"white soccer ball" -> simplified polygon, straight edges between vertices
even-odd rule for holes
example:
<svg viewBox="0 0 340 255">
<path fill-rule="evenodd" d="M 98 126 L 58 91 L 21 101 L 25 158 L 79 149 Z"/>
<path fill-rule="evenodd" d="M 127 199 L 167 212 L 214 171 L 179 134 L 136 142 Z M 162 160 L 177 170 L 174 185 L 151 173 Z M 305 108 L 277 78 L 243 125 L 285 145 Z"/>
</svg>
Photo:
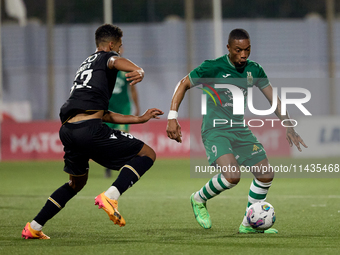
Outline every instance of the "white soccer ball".
<svg viewBox="0 0 340 255">
<path fill-rule="evenodd" d="M 246 216 L 247 220 L 251 227 L 258 230 L 264 230 L 268 229 L 274 225 L 276 218 L 274 208 L 270 203 L 266 202 L 256 202 L 249 207 Z"/>
</svg>

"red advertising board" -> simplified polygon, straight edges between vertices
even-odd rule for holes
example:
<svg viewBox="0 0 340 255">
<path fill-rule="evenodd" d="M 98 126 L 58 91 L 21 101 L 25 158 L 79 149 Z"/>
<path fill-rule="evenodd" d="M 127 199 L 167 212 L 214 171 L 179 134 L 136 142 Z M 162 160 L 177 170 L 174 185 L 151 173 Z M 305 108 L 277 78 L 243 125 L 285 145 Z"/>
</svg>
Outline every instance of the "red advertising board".
<svg viewBox="0 0 340 255">
<path fill-rule="evenodd" d="M 1 160 L 38 160 L 42 159 L 47 160 L 61 160 L 63 157 L 63 147 L 59 139 L 59 135 L 60 121 L 50 121 L 19 123 L 11 121 L 3 121 L 1 131 Z M 189 158 L 193 153 L 199 155 L 205 155 L 204 148 L 201 139 L 199 130 L 201 124 L 199 120 L 191 121 L 186 119 L 184 120 L 179 120 L 182 132 L 182 144 L 168 138 L 166 132 L 167 120 L 152 120 L 145 124 L 131 125 L 130 133 L 143 141 L 155 150 L 158 158 Z M 290 148 L 285 138 L 285 130 L 280 124 L 276 123 L 273 127 L 267 123 L 261 127 L 255 128 L 251 128 L 254 133 L 263 144 L 269 156 L 290 156 Z"/>
<path fill-rule="evenodd" d="M 167 120 L 153 120 L 143 124 L 135 125 L 131 125 L 130 132 L 137 138 L 141 140 L 147 144 L 155 150 L 157 157 L 170 158 L 186 157 L 189 158 L 190 156 L 190 120 L 182 120 L 180 121 L 182 136 L 182 143 L 179 143 L 174 140 L 169 139 L 166 132 Z"/>
<path fill-rule="evenodd" d="M 61 125 L 59 121 L 49 122 L 44 121 L 40 122 L 20 122 L 20 123 L 9 121 L 3 121 L 1 128 L 1 160 L 29 160 L 52 159 L 54 160 L 63 158 L 63 147 L 59 138 L 59 129 Z"/>
</svg>

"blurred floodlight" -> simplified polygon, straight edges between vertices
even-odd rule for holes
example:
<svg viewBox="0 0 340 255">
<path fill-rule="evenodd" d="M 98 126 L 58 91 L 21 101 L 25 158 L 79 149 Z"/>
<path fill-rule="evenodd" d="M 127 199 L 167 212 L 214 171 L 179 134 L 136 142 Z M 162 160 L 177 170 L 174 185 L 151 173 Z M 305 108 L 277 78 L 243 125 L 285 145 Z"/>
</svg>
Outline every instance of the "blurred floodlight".
<svg viewBox="0 0 340 255">
<path fill-rule="evenodd" d="M 5 9 L 8 16 L 18 19 L 20 27 L 21 26 L 26 26 L 27 23 L 26 8 L 24 3 L 23 0 L 5 0 Z"/>
<path fill-rule="evenodd" d="M 309 13 L 305 16 L 305 19 L 312 20 L 322 20 L 322 17 L 319 13 L 313 12 Z"/>
</svg>

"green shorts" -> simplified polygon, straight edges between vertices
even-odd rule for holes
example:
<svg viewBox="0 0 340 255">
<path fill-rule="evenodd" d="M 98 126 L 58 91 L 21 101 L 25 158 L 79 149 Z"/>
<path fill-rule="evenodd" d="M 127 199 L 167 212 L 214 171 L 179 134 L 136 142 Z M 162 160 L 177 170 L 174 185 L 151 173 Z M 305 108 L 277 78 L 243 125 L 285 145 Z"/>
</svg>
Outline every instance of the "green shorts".
<svg viewBox="0 0 340 255">
<path fill-rule="evenodd" d="M 229 132 L 225 130 L 216 130 L 208 132 L 202 136 L 203 143 L 205 147 L 207 157 L 210 165 L 212 165 L 217 159 L 223 155 L 232 153 L 235 157 L 239 165 L 249 166 L 253 166 L 267 157 L 263 146 L 249 129 L 243 131 Z"/>
</svg>

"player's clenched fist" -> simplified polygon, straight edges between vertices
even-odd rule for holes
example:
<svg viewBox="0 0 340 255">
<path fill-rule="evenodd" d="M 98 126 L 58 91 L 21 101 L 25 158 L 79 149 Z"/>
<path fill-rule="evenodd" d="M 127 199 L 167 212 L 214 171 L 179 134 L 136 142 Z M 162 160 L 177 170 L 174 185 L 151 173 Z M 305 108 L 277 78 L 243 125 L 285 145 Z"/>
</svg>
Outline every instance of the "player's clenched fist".
<svg viewBox="0 0 340 255">
<path fill-rule="evenodd" d="M 168 122 L 166 131 L 169 138 L 177 141 L 177 142 L 181 143 L 182 141 L 181 136 L 182 138 L 181 129 L 181 128 L 177 120 L 175 119 L 169 119 Z"/>
<path fill-rule="evenodd" d="M 125 80 L 130 81 L 131 81 L 130 85 L 135 85 L 137 83 L 142 81 L 144 77 L 144 71 L 141 67 L 139 70 L 137 70 L 130 72 L 125 75 L 128 78 Z"/>
</svg>

